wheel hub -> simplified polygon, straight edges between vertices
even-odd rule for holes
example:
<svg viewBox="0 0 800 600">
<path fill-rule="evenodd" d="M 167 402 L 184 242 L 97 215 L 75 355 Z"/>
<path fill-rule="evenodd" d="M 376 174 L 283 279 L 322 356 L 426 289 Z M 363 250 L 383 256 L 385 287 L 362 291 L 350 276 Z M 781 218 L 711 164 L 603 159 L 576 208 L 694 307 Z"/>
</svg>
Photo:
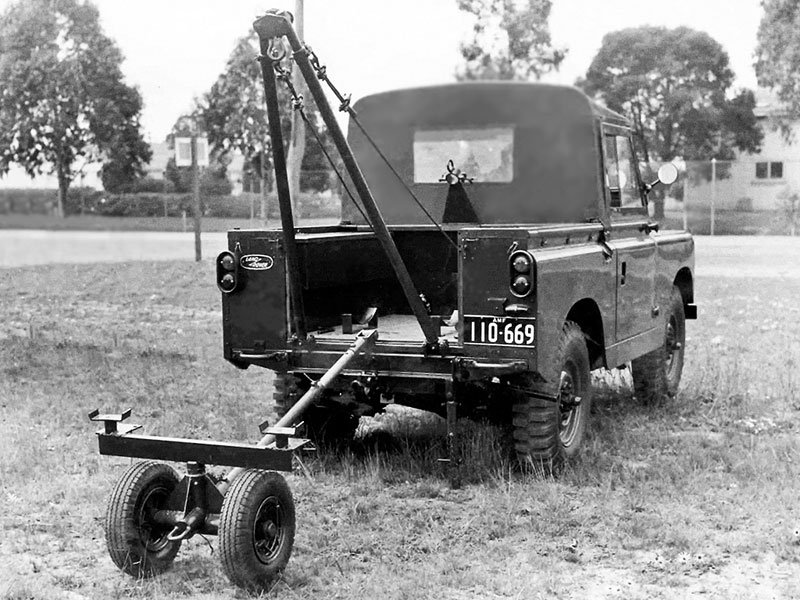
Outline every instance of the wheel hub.
<svg viewBox="0 0 800 600">
<path fill-rule="evenodd" d="M 163 507 L 169 495 L 169 491 L 165 487 L 157 486 L 149 490 L 143 499 L 141 505 L 138 515 L 139 535 L 147 551 L 152 552 L 158 552 L 170 543 L 167 537 L 170 528 L 158 524 L 155 520 L 153 515 L 158 510 Z"/>
<path fill-rule="evenodd" d="M 559 436 L 561 443 L 565 446 L 572 444 L 578 431 L 579 418 L 578 413 L 581 401 L 581 397 L 575 394 L 575 387 L 573 375 L 568 370 L 563 370 L 560 375 L 559 398 L 559 407 L 560 419 Z"/>
<path fill-rule="evenodd" d="M 256 514 L 253 533 L 253 542 L 257 557 L 261 562 L 268 564 L 276 558 L 282 546 L 284 534 L 281 526 L 282 524 L 283 509 L 278 499 L 271 495 L 263 501 Z"/>
<path fill-rule="evenodd" d="M 677 330 L 677 326 L 674 317 L 670 317 L 666 325 L 665 340 L 666 357 L 665 358 L 668 372 L 672 369 L 677 353 L 682 347 L 682 345 L 678 339 Z"/>
</svg>

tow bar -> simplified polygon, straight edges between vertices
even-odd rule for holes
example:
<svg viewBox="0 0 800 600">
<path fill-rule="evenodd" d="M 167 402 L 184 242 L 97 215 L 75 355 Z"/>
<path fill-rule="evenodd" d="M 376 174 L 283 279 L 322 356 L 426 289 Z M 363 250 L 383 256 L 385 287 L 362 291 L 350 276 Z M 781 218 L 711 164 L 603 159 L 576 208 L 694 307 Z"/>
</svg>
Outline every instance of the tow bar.
<svg viewBox="0 0 800 600">
<path fill-rule="evenodd" d="M 307 444 L 309 440 L 297 437 L 301 415 L 313 404 L 355 357 L 373 347 L 379 334 L 376 329 L 360 331 L 351 346 L 275 425 L 262 427 L 263 436 L 257 445 L 132 434 L 142 426 L 123 423 L 131 414 L 131 409 L 115 414 L 102 414 L 96 409 L 88 415 L 90 420 L 104 423 L 97 433 L 100 454 L 186 463 L 186 475 L 181 479 L 169 465 L 152 461 L 135 463 L 122 476 L 111 495 L 106 513 L 106 542 L 112 559 L 120 569 L 134 576 L 148 576 L 166 570 L 174 559 L 182 542 L 195 534 L 218 535 L 223 568 L 234 583 L 246 588 L 257 587 L 269 581 L 284 568 L 291 554 L 295 529 L 294 502 L 285 479 L 274 471 L 291 471 L 293 453 Z M 234 467 L 220 480 L 205 471 L 208 464 Z"/>
</svg>

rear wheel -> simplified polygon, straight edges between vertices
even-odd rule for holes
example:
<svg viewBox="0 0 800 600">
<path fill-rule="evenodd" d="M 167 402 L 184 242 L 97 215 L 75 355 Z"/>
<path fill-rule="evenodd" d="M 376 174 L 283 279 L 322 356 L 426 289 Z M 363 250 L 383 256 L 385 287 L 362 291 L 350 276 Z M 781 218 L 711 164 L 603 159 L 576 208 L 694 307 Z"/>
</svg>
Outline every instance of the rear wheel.
<svg viewBox="0 0 800 600">
<path fill-rule="evenodd" d="M 665 315 L 664 342 L 661 347 L 631 362 L 635 396 L 642 402 L 646 404 L 658 402 L 673 396 L 677 393 L 682 373 L 685 349 L 685 317 L 682 296 L 677 288 L 673 287 Z"/>
<path fill-rule="evenodd" d="M 565 462 L 576 455 L 585 436 L 591 405 L 590 364 L 585 338 L 580 327 L 572 322 L 565 322 L 556 354 L 556 371 L 559 377 L 559 389 L 557 401 L 537 397 L 524 390 L 515 390 L 518 395 L 513 405 L 513 433 L 516 453 L 521 464 L 547 475 L 555 474 Z"/>
<path fill-rule="evenodd" d="M 124 473 L 111 494 L 106 513 L 106 542 L 109 553 L 116 566 L 126 573 L 135 577 L 147 577 L 163 572 L 170 567 L 179 550 L 181 542 L 166 539 L 172 527 L 157 523 L 154 518 L 155 511 L 167 508 L 167 500 L 178 484 L 179 476 L 169 465 L 152 461 L 135 463 Z"/>
<path fill-rule="evenodd" d="M 331 398 L 323 397 L 305 411 L 300 418 L 305 424 L 306 434 L 316 445 L 332 448 L 338 448 L 346 446 L 352 441 L 359 423 L 359 417 L 347 404 Z M 274 398 L 279 419 L 283 417 L 308 389 L 308 382 L 301 377 L 292 373 L 276 373 Z"/>
<path fill-rule="evenodd" d="M 219 550 L 223 569 L 233 584 L 246 589 L 257 592 L 266 588 L 285 568 L 291 555 L 295 532 L 295 509 L 292 495 L 284 478 L 278 473 L 254 469 L 247 469 L 235 479 L 226 494 L 221 508 L 219 532 Z"/>
</svg>

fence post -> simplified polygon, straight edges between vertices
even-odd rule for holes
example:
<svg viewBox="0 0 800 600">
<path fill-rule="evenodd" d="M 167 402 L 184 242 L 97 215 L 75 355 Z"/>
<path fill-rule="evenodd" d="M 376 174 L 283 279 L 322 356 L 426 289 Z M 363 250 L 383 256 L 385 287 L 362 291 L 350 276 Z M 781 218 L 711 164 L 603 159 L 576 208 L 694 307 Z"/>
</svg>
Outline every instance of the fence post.
<svg viewBox="0 0 800 600">
<path fill-rule="evenodd" d="M 191 154 L 192 162 L 191 166 L 192 172 L 193 204 L 193 218 L 195 249 L 195 261 L 200 262 L 202 257 L 201 246 L 201 214 L 202 210 L 201 206 L 200 189 L 200 175 L 198 161 L 198 145 L 197 141 L 198 137 L 195 131 L 191 137 Z"/>
<path fill-rule="evenodd" d="M 716 158 L 712 158 L 711 163 L 712 170 L 711 174 L 712 180 L 712 187 L 710 211 L 710 235 L 714 237 L 715 231 L 715 213 L 716 191 L 716 166 L 717 162 Z"/>
<path fill-rule="evenodd" d="M 168 210 L 167 187 L 167 181 L 166 169 L 163 174 L 162 195 L 163 200 L 164 216 L 165 218 L 168 217 Z"/>
<path fill-rule="evenodd" d="M 684 231 L 688 231 L 688 170 L 688 166 L 686 166 L 684 171 L 683 184 L 683 227 Z"/>
</svg>

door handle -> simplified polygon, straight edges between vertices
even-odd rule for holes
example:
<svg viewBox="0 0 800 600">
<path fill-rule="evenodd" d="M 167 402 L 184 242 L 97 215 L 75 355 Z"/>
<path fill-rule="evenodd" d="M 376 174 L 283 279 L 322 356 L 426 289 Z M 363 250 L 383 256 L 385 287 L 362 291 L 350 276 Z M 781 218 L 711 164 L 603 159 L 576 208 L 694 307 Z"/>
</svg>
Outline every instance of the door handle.
<svg viewBox="0 0 800 600">
<path fill-rule="evenodd" d="M 627 265 L 626 261 L 622 261 L 621 263 L 620 272 L 620 284 L 621 286 L 625 285 L 626 281 L 627 269 Z"/>
</svg>

